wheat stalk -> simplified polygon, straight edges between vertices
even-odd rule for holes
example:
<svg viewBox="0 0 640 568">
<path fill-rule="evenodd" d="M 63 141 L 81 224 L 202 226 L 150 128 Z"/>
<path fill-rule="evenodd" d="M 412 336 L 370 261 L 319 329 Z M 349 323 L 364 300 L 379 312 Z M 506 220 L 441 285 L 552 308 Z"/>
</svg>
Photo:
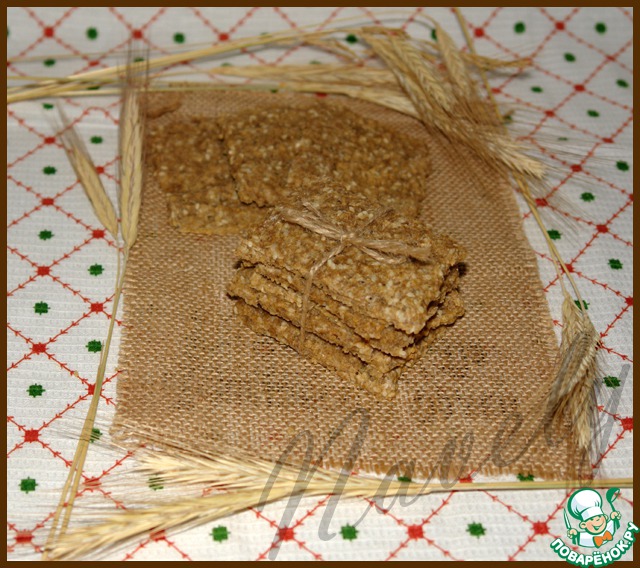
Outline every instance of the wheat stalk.
<svg viewBox="0 0 640 568">
<path fill-rule="evenodd" d="M 464 144 L 494 167 L 500 167 L 507 172 L 515 171 L 533 179 L 542 179 L 546 173 L 546 164 L 527 155 L 520 144 L 499 128 L 502 119 L 487 111 L 486 103 L 480 100 L 462 58 L 454 55 L 455 44 L 442 28 L 438 28 L 439 42 L 445 46 L 446 55 L 444 71 L 423 52 L 416 48 L 406 34 L 394 33 L 383 28 L 364 28 L 361 35 L 391 70 L 413 104 L 426 127 L 440 132 L 454 142 Z M 455 73 L 455 78 L 451 76 L 450 69 Z M 464 72 L 468 78 L 461 78 Z"/>
<path fill-rule="evenodd" d="M 511 168 L 511 172 L 529 208 L 545 239 L 556 266 L 563 293 L 563 328 L 558 369 L 552 390 L 549 396 L 549 405 L 553 420 L 561 419 L 567 412 L 573 426 L 572 431 L 576 443 L 585 458 L 590 455 L 595 419 L 595 396 L 594 389 L 596 373 L 596 356 L 600 340 L 593 324 L 583 308 L 584 304 L 579 290 L 563 259 L 549 235 L 537 207 L 524 172 L 517 168 Z M 465 20 L 459 8 L 455 8 L 455 13 L 470 51 L 475 54 L 475 49 Z M 481 68 L 480 75 L 490 101 L 498 118 L 500 113 L 485 72 Z M 575 304 L 564 285 L 562 273 L 566 276 L 576 296 L 579 308 Z"/>
<path fill-rule="evenodd" d="M 98 523 L 71 531 L 49 549 L 50 558 L 57 560 L 71 560 L 122 544 L 133 538 L 144 536 L 152 532 L 182 528 L 205 523 L 255 507 L 260 507 L 268 503 L 299 496 L 337 495 L 341 498 L 385 498 L 399 495 L 414 496 L 453 491 L 481 491 L 570 489 L 585 486 L 585 480 L 536 481 L 530 482 L 458 482 L 451 484 L 428 482 L 409 482 L 343 473 L 314 467 L 302 467 L 257 459 L 237 452 L 233 454 L 194 454 L 174 448 L 166 448 L 162 451 L 142 450 L 137 457 L 137 472 L 143 476 L 160 478 L 164 485 L 182 488 L 206 486 L 207 492 L 204 496 L 183 498 L 151 504 L 145 499 L 145 507 L 132 508 L 108 516 Z M 598 487 L 632 487 L 632 480 L 628 478 L 595 480 L 592 485 Z"/>
<path fill-rule="evenodd" d="M 70 92 L 86 87 L 86 83 L 98 84 L 118 82 L 124 73 L 131 77 L 137 74 L 147 74 L 149 70 L 167 67 L 187 61 L 191 61 L 242 50 L 270 45 L 281 45 L 286 42 L 303 43 L 308 39 L 310 43 L 316 46 L 324 46 L 320 39 L 331 34 L 334 30 L 326 30 L 303 33 L 295 31 L 268 33 L 263 35 L 233 40 L 216 45 L 184 52 L 167 55 L 140 62 L 130 62 L 125 65 L 120 65 L 76 74 L 59 79 L 45 81 L 34 87 L 27 87 L 16 92 L 10 92 L 7 96 L 7 104 L 37 98 L 66 95 Z M 328 42 L 325 47 L 330 51 L 337 49 L 334 43 Z M 340 53 L 351 52 L 346 48 L 342 48 Z"/>
<path fill-rule="evenodd" d="M 302 44 L 318 47 L 352 61 L 362 61 L 352 50 L 329 36 L 337 29 L 306 32 L 276 32 L 248 38 L 242 38 L 216 45 L 158 57 L 151 59 L 146 63 L 129 67 L 135 72 L 168 67 L 187 61 L 198 60 L 236 51 L 271 45 Z M 89 71 L 61 78 L 45 78 L 34 84 L 8 88 L 7 93 L 7 104 L 38 98 L 54 96 L 68 96 L 75 91 L 84 90 L 88 87 L 117 83 L 126 67 L 121 65 Z M 483 69 L 493 69 L 512 66 L 522 67 L 528 64 L 528 60 L 503 61 L 473 54 L 464 53 L 461 57 L 470 64 Z M 435 51 L 432 55 L 425 52 L 424 57 L 433 62 L 437 62 L 437 45 L 428 41 L 423 41 L 419 44 Z M 340 31 L 360 35 L 364 28 L 356 28 L 343 27 Z M 8 62 L 38 60 L 32 58 L 14 58 Z M 354 18 L 346 18 L 335 21 L 334 26 L 354 19 Z"/>
<path fill-rule="evenodd" d="M 126 132 L 121 136 L 120 155 L 120 174 L 121 190 L 120 199 L 121 221 L 120 226 L 125 246 L 122 260 L 119 251 L 117 257 L 116 284 L 112 311 L 105 343 L 102 349 L 92 398 L 82 428 L 72 463 L 55 512 L 42 559 L 49 560 L 48 552 L 66 534 L 81 480 L 99 404 L 114 327 L 122 293 L 129 253 L 136 239 L 138 214 L 140 208 L 142 185 L 142 151 L 143 115 L 139 110 L 137 92 L 133 87 L 125 92 L 120 120 L 120 130 Z M 117 241 L 118 237 L 118 226 L 115 210 L 100 181 L 90 156 L 68 119 L 59 107 L 60 116 L 65 126 L 62 137 L 65 148 L 80 182 L 90 200 L 99 219 Z"/>
<path fill-rule="evenodd" d="M 82 475 L 98 404 L 106 369 L 107 358 L 120 298 L 123 273 L 119 253 L 116 275 L 116 292 L 105 345 L 101 352 L 93 396 L 81 432 L 72 463 L 55 512 L 47 542 L 49 546 L 59 535 L 64 533 L 69 523 L 71 513 Z M 86 147 L 61 107 L 57 107 L 63 127 L 60 136 L 69 160 L 99 220 L 117 242 L 118 238 L 118 223 L 114 207 L 101 181 Z"/>
<path fill-rule="evenodd" d="M 391 87 L 396 87 L 397 83 L 393 74 L 387 69 L 356 65 L 314 64 L 308 65 L 284 65 L 272 67 L 266 66 L 218 67 L 207 70 L 207 74 L 214 75 L 233 76 L 254 79 L 268 79 L 274 81 L 301 82 L 312 82 L 334 84 L 356 85 L 370 87 L 381 86 L 386 88 Z M 158 76 L 159 79 L 168 76 L 164 74 Z"/>
</svg>

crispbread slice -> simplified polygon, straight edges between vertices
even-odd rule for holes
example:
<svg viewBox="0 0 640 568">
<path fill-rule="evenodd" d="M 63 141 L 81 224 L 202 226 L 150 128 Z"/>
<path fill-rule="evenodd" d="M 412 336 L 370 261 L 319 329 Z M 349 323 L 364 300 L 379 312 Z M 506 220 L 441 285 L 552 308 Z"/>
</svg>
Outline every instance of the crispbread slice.
<svg viewBox="0 0 640 568">
<path fill-rule="evenodd" d="M 219 137 L 219 128 L 215 122 L 206 118 L 194 117 L 190 119 L 176 120 L 150 129 L 147 141 L 148 160 L 157 182 L 167 196 L 170 224 L 181 232 L 219 235 L 234 234 L 243 229 L 259 225 L 268 214 L 254 205 L 245 205 L 238 199 L 226 155 Z"/>
<path fill-rule="evenodd" d="M 224 145 L 239 199 L 245 203 L 254 203 L 260 206 L 272 206 L 284 202 L 288 193 L 286 181 L 290 163 L 297 150 L 295 144 L 301 137 L 301 131 L 307 119 L 311 118 L 322 110 L 291 109 L 286 107 L 267 106 L 250 113 L 224 116 L 218 120 Z"/>
<path fill-rule="evenodd" d="M 381 373 L 354 356 L 343 352 L 340 348 L 328 343 L 312 333 L 306 333 L 305 338 L 304 355 L 313 361 L 318 363 L 329 369 L 333 370 L 342 378 L 352 382 L 380 398 L 393 398 L 396 394 L 398 380 L 406 366 L 400 366 L 387 373 Z M 281 318 L 269 314 L 260 308 L 253 307 L 240 300 L 235 305 L 236 313 L 244 324 L 257 333 L 269 336 L 297 350 L 300 329 Z M 421 351 L 425 349 L 442 333 L 444 328 L 440 326 L 420 344 Z"/>
<path fill-rule="evenodd" d="M 404 257 L 393 260 L 405 260 L 400 263 L 384 263 L 355 246 L 347 245 L 342 252 L 324 264 L 315 274 L 314 285 L 337 301 L 359 312 L 387 322 L 405 333 L 414 334 L 420 332 L 427 320 L 429 306 L 439 295 L 447 273 L 464 258 L 464 250 L 447 236 L 439 236 L 418 219 L 404 217 L 394 212 L 383 215 L 363 195 L 347 195 L 341 185 L 325 180 L 319 180 L 314 187 L 307 188 L 307 192 L 296 196 L 298 200 L 310 204 L 329 222 L 347 235 L 350 231 L 363 238 L 384 239 L 424 249 L 429 252 L 429 260 L 423 262 Z M 337 241 L 285 220 L 280 215 L 272 215 L 259 229 L 241 242 L 236 252 L 239 258 L 249 264 L 263 264 L 287 270 L 299 277 L 306 278 L 315 264 L 329 257 L 336 246 Z"/>
<path fill-rule="evenodd" d="M 396 358 L 406 358 L 410 356 L 411 347 L 419 336 L 409 335 L 373 318 L 355 313 L 347 307 L 326 296 L 322 291 L 312 286 L 309 297 L 313 310 L 309 309 L 309 316 L 322 317 L 322 327 L 325 333 L 319 332 L 317 326 L 313 331 L 326 340 L 342 346 L 349 350 L 360 347 L 364 352 L 373 349 Z M 270 266 L 258 265 L 254 267 L 240 269 L 232 281 L 229 291 L 254 305 L 243 292 L 245 288 L 250 288 L 265 295 L 260 304 L 266 310 L 298 325 L 302 303 L 302 297 L 305 288 L 302 279 L 298 279 L 295 286 L 290 286 L 286 277 Z M 454 309 L 438 315 L 438 321 L 434 319 L 446 295 L 456 288 L 458 284 L 457 269 L 453 269 L 446 279 L 440 296 L 433 302 L 428 314 L 427 329 L 435 327 L 432 321 L 440 325 L 450 324 L 465 312 L 462 304 L 448 304 Z M 379 337 L 372 337 L 371 328 L 379 332 Z M 367 357 L 352 351 L 366 361 L 371 362 Z M 310 320 L 309 327 L 313 326 Z"/>
<path fill-rule="evenodd" d="M 369 313 L 358 311 L 358 306 L 354 307 L 341 303 L 314 285 L 310 292 L 310 299 L 324 307 L 331 313 L 343 321 L 360 335 L 365 338 L 377 348 L 391 355 L 401 357 L 405 356 L 404 349 L 412 343 L 414 334 L 408 334 L 396 328 L 388 322 L 374 317 Z M 252 266 L 256 272 L 284 288 L 294 290 L 300 294 L 304 293 L 306 285 L 306 277 L 300 277 L 284 269 L 274 267 L 262 264 L 244 266 Z M 443 296 L 457 288 L 459 283 L 459 268 L 455 265 L 448 273 L 438 294 L 426 312 L 427 320 L 434 315 L 433 306 L 442 301 Z"/>
<path fill-rule="evenodd" d="M 209 235 L 220 235 L 237 234 L 239 230 L 257 226 L 265 219 L 267 213 L 264 209 L 249 205 L 243 205 L 211 204 L 204 200 L 195 200 L 188 194 L 171 194 L 167 196 L 169 207 L 169 219 L 172 226 L 184 233 L 191 233 Z"/>
<path fill-rule="evenodd" d="M 212 204 L 239 203 L 224 148 L 218 136 L 218 126 L 213 120 L 202 117 L 195 117 L 188 119 L 182 118 L 160 125 L 154 125 L 148 131 L 146 144 L 147 160 L 162 190 L 169 193 L 189 193 L 195 195 L 207 194 L 209 200 Z"/>
<path fill-rule="evenodd" d="M 254 112 L 220 118 L 219 122 L 239 198 L 244 202 L 265 206 L 278 205 L 286 201 L 291 192 L 316 177 L 328 176 L 343 184 L 345 191 L 363 193 L 370 199 L 400 210 L 414 214 L 425 197 L 427 189 L 426 181 L 431 169 L 427 147 L 414 139 L 395 132 L 377 122 L 360 116 L 341 106 L 315 103 L 303 109 L 272 105 L 260 108 Z"/>
</svg>

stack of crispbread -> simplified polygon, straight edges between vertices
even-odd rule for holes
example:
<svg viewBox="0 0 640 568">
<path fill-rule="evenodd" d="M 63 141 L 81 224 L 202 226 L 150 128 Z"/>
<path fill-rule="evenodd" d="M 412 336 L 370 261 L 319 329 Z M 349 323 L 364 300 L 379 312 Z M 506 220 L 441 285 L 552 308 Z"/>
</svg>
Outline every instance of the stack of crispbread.
<svg viewBox="0 0 640 568">
<path fill-rule="evenodd" d="M 376 121 L 362 117 L 340 105 L 315 102 L 300 108 L 292 108 L 283 104 L 264 105 L 251 112 L 222 116 L 215 120 L 197 117 L 188 119 L 182 117 L 152 125 L 147 145 L 149 161 L 161 188 L 168 193 L 171 224 L 181 231 L 209 234 L 229 234 L 258 225 L 276 206 L 282 204 L 292 192 L 318 176 L 326 176 L 341 183 L 347 192 L 355 192 L 399 211 L 415 215 L 426 196 L 428 177 L 431 167 L 426 145 L 410 137 L 396 133 Z"/>
<path fill-rule="evenodd" d="M 458 292 L 459 266 L 464 257 L 464 250 L 448 237 L 436 235 L 420 221 L 373 205 L 367 196 L 347 193 L 342 183 L 319 178 L 313 183 L 307 182 L 303 192 L 289 194 L 290 205 L 273 214 L 252 234 L 243 240 L 237 250 L 241 266 L 229 286 L 230 295 L 239 298 L 236 307 L 238 315 L 252 330 L 279 340 L 379 397 L 389 398 L 395 395 L 398 380 L 407 364 L 414 360 L 451 324 L 465 312 Z M 305 220 L 313 219 L 321 228 L 309 228 Z M 321 229 L 330 225 L 329 237 Z"/>
</svg>

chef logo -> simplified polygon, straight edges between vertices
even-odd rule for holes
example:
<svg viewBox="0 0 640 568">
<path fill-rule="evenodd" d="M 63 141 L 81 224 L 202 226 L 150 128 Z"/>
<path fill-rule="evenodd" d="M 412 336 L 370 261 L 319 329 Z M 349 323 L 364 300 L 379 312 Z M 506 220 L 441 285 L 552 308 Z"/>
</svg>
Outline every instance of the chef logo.
<svg viewBox="0 0 640 568">
<path fill-rule="evenodd" d="M 568 530 L 567 536 L 574 543 L 582 547 L 599 548 L 605 543 L 613 540 L 613 536 L 620 526 L 621 514 L 612 506 L 619 493 L 619 489 L 613 488 L 608 490 L 606 497 L 611 509 L 610 515 L 605 514 L 602 508 L 603 502 L 601 495 L 596 490 L 585 488 L 573 492 L 564 511 L 565 523 Z M 575 519 L 579 521 L 579 530 L 571 526 L 568 513 Z"/>
<path fill-rule="evenodd" d="M 564 510 L 564 519 L 567 532 L 567 537 L 572 544 L 585 549 L 593 549 L 586 555 L 576 551 L 561 539 L 557 538 L 550 546 L 560 557 L 577 566 L 605 566 L 620 558 L 633 544 L 638 527 L 629 522 L 626 530 L 621 535 L 620 527 L 621 513 L 615 509 L 614 502 L 621 491 L 617 488 L 612 488 L 607 491 L 604 500 L 598 491 L 590 488 L 581 488 L 572 493 Z M 609 507 L 604 506 L 605 501 Z"/>
</svg>

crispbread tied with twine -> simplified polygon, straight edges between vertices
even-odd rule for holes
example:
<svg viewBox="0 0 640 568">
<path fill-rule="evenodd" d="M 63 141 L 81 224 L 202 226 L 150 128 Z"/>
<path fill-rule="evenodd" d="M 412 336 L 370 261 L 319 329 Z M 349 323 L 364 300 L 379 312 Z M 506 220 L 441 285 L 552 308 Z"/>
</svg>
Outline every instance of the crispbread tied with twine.
<svg viewBox="0 0 640 568">
<path fill-rule="evenodd" d="M 278 82 L 280 87 L 298 91 L 318 91 L 331 92 L 372 101 L 421 119 L 428 128 L 435 129 L 454 141 L 473 148 L 489 164 L 513 175 L 546 238 L 560 276 L 565 275 L 575 296 L 580 300 L 579 291 L 559 253 L 548 237 L 526 180 L 545 178 L 545 165 L 528 157 L 503 129 L 493 107 L 481 98 L 469 73 L 472 66 L 486 83 L 484 71 L 502 64 L 477 55 L 467 33 L 470 53 L 459 52 L 439 25 L 433 21 L 439 43 L 414 41 L 402 32 L 379 27 L 353 29 L 387 65 L 387 69 L 337 67 L 328 76 L 326 67 L 277 69 L 259 68 L 225 71 Z M 593 430 L 593 388 L 598 337 L 587 314 L 577 308 L 563 282 L 564 303 L 561 353 L 555 385 L 549 395 L 555 418 L 568 412 L 576 426 L 574 436 L 584 455 L 588 458 Z M 151 507 L 143 513 L 133 511 L 115 516 L 112 523 L 107 522 L 88 530 L 79 529 L 62 537 L 54 532 L 45 549 L 50 558 L 64 558 L 112 544 L 161 526 L 170 528 L 183 522 L 194 503 L 173 503 L 171 510 Z M 112 84 L 119 92 L 121 67 L 84 73 L 63 79 L 44 79 L 30 86 L 8 89 L 7 103 L 45 96 L 95 94 L 88 87 Z M 244 48 L 287 42 L 298 42 L 336 49 L 327 32 L 274 34 L 239 40 L 210 48 L 153 59 L 147 68 L 160 68 L 169 64 Z M 201 523 L 263 502 L 260 488 L 271 473 L 270 465 L 263 464 L 243 483 L 237 483 L 233 498 L 220 505 L 206 503 L 194 520 Z M 137 182 L 133 182 L 127 195 L 130 202 L 121 202 L 125 258 L 135 239 Z M 201 473 L 207 470 L 215 480 L 232 470 L 238 472 L 238 462 L 224 456 L 210 455 L 195 460 L 195 469 Z M 284 477 L 277 498 L 313 492 Z M 122 161 L 133 167 L 132 180 L 140 180 L 140 154 L 124 145 L 120 151 L 132 153 Z M 207 84 L 175 85 L 159 80 L 151 87 L 163 90 L 213 88 Z M 72 469 L 81 472 L 88 440 L 84 429 Z M 180 448 L 166 454 L 188 470 L 188 449 Z M 365 485 L 353 494 L 360 496 L 378 495 L 381 488 Z M 76 168 L 79 177 L 90 195 L 91 175 L 84 175 Z M 98 216 L 105 226 L 113 228 L 111 215 L 104 211 Z M 149 467 L 153 471 L 164 470 L 168 465 L 159 458 Z M 114 305 L 114 315 L 120 295 L 123 270 L 120 270 Z M 599 484 L 625 486 L 631 480 L 608 480 Z M 133 130 L 122 137 L 129 142 L 141 140 Z M 109 344 L 103 350 L 99 374 L 103 373 Z M 90 424 L 95 408 L 93 401 L 85 425 Z M 141 72 L 144 66 L 129 65 L 131 72 Z M 561 481 L 563 487 L 575 486 L 576 480 Z M 533 482 L 518 488 L 544 487 Z M 96 388 L 94 399 L 97 405 L 100 390 Z M 510 488 L 503 483 L 491 489 Z M 457 11 L 465 34 L 466 25 Z M 137 523 L 141 513 L 146 523 Z M 99 203 L 94 191 L 92 203 Z M 62 527 L 69 525 L 67 515 Z M 321 491 L 328 491 L 330 486 L 323 486 Z M 179 483 L 185 481 L 176 474 Z"/>
</svg>

